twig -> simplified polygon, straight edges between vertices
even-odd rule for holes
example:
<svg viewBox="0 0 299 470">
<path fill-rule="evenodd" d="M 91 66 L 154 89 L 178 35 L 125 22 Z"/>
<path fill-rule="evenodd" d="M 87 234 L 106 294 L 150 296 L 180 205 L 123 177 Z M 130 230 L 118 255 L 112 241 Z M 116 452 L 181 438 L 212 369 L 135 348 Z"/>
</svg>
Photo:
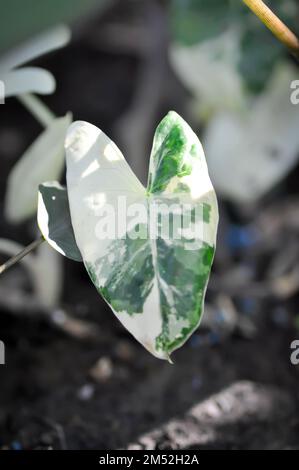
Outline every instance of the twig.
<svg viewBox="0 0 299 470">
<path fill-rule="evenodd" d="M 293 32 L 282 22 L 262 0 L 242 0 L 252 11 L 264 24 L 277 38 L 282 43 L 289 48 L 289 49 L 296 57 L 299 61 L 299 40 Z"/>
<path fill-rule="evenodd" d="M 41 236 L 40 238 L 34 241 L 25 248 L 19 253 L 11 258 L 6 262 L 0 266 L 0 275 L 19 261 L 46 240 Z"/>
</svg>

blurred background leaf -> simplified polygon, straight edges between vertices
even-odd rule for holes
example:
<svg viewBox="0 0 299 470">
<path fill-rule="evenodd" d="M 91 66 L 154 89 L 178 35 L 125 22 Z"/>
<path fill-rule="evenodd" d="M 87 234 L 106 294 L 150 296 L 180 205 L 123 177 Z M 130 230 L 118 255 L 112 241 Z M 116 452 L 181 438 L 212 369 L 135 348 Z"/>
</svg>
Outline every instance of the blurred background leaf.
<svg viewBox="0 0 299 470">
<path fill-rule="evenodd" d="M 80 17 L 89 13 L 94 9 L 99 10 L 113 0 L 42 0 L 28 0 L 24 1 L 18 0 L 12 0 L 10 1 L 1 1 L 1 17 L 0 40 L 0 53 L 6 49 L 58 23 L 64 22 L 69 23 Z"/>
<path fill-rule="evenodd" d="M 240 43 L 241 52 L 238 69 L 250 91 L 256 93 L 262 91 L 273 70 L 274 63 L 286 53 L 285 48 L 264 26 L 240 0 L 225 0 L 220 2 L 216 0 L 172 0 L 171 7 L 171 21 L 174 40 L 179 43 L 188 46 L 211 39 L 230 29 L 239 30 L 241 34 Z M 278 0 L 271 0 L 266 3 L 292 30 L 298 29 L 298 21 L 299 8 L 297 0 L 289 0 L 282 2 Z"/>
<path fill-rule="evenodd" d="M 172 27 L 175 39 L 182 44 L 189 45 L 208 39 L 225 31 L 231 23 L 233 9 L 230 0 L 224 0 L 220 2 L 217 0 L 172 0 L 171 9 L 171 15 Z"/>
</svg>

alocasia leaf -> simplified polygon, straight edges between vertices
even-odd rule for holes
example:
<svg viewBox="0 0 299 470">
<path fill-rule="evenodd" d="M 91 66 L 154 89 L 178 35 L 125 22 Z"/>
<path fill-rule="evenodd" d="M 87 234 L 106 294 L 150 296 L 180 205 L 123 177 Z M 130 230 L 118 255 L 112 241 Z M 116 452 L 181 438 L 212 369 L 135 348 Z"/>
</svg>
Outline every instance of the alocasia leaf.
<svg viewBox="0 0 299 470">
<path fill-rule="evenodd" d="M 261 93 L 265 88 L 277 62 L 283 60 L 285 55 L 285 48 L 252 13 L 243 3 L 230 0 L 219 1 L 215 0 L 171 0 L 170 20 L 172 28 L 174 43 L 170 50 L 173 65 L 183 83 L 205 104 L 210 101 L 213 108 L 216 95 L 222 109 L 225 102 L 224 97 L 231 98 L 232 106 L 238 100 L 231 94 L 230 90 L 236 87 L 237 99 L 240 91 L 238 82 L 242 82 L 242 87 L 253 95 Z M 291 29 L 297 30 L 298 2 L 291 0 L 284 2 L 280 0 L 267 0 L 267 4 Z M 227 48 L 225 42 L 221 45 L 221 39 L 230 36 L 234 37 L 233 48 Z M 221 92 L 207 95 L 206 90 L 220 89 Z M 218 75 L 215 67 L 223 67 L 223 72 L 220 69 Z M 219 83 L 218 76 L 226 78 Z M 192 77 L 198 77 L 198 85 Z M 232 107 L 228 101 L 226 108 Z"/>
<path fill-rule="evenodd" d="M 170 112 L 163 120 L 156 130 L 150 162 L 148 186 L 144 188 L 132 171 L 117 147 L 104 133 L 91 124 L 80 121 L 73 123 L 68 130 L 66 142 L 67 185 L 72 223 L 77 244 L 88 272 L 95 286 L 111 307 L 116 316 L 133 335 L 141 343 L 153 354 L 162 359 L 169 359 L 170 354 L 184 343 L 199 324 L 203 311 L 204 298 L 214 253 L 218 219 L 217 199 L 210 180 L 202 147 L 197 137 L 184 120 L 174 112 Z M 183 225 L 188 214 L 189 224 Z"/>
<path fill-rule="evenodd" d="M 254 204 L 283 179 L 294 166 L 298 160 L 299 138 L 299 115 L 297 107 L 293 105 L 290 99 L 290 85 L 296 74 L 296 69 L 292 64 L 282 63 L 274 69 L 275 71 L 265 90 L 258 99 L 254 100 L 246 112 L 232 112 L 220 113 L 212 119 L 203 136 L 204 145 L 207 152 L 209 168 L 216 188 L 224 197 L 234 202 Z M 271 121 L 271 126 L 267 125 Z"/>
<path fill-rule="evenodd" d="M 50 245 L 60 253 L 69 258 L 76 261 L 83 261 L 79 250 L 76 244 L 70 215 L 68 198 L 66 188 L 62 187 L 59 183 L 54 181 L 55 182 L 49 182 L 39 185 L 37 219 L 39 227 L 44 237 Z"/>
<path fill-rule="evenodd" d="M 182 82 L 192 94 L 192 99 L 190 103 L 193 113 L 196 118 L 209 119 L 215 114 L 227 109 L 240 110 L 246 109 L 247 101 L 246 90 L 241 76 L 238 70 L 238 64 L 240 56 L 240 32 L 236 29 L 232 29 L 207 40 L 195 44 L 187 47 L 179 44 L 173 44 L 170 50 L 170 60 L 175 71 Z M 215 93 L 216 88 L 220 90 L 219 85 L 219 77 L 221 77 L 221 92 Z"/>
</svg>

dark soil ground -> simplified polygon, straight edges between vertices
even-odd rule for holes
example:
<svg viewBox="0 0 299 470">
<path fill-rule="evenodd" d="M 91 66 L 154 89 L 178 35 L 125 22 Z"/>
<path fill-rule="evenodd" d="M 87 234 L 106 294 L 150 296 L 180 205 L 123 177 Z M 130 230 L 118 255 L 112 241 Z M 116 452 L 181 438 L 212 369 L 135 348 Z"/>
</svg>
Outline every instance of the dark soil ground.
<svg viewBox="0 0 299 470">
<path fill-rule="evenodd" d="M 62 306 L 72 318 L 95 323 L 95 334 L 84 339 L 65 333 L 43 315 L 18 315 L 6 310 L 0 311 L 0 339 L 6 344 L 6 366 L 0 366 L 0 447 L 18 449 L 113 449 L 122 448 L 169 449 L 242 449 L 246 448 L 287 449 L 299 448 L 299 367 L 290 363 L 290 344 L 299 334 L 292 319 L 297 313 L 298 300 L 293 296 L 285 306 L 279 301 L 281 316 L 277 315 L 277 300 L 255 301 L 258 305 L 251 317 L 255 330 L 253 335 L 245 335 L 236 328 L 229 334 L 217 335 L 208 327 L 202 327 L 174 357 L 174 366 L 156 359 L 144 350 L 121 326 L 91 285 L 82 265 L 65 260 L 65 282 Z M 108 46 L 103 47 L 97 38 L 103 26 L 116 19 L 126 25 L 129 9 L 124 12 L 121 3 L 103 18 L 89 20 L 88 24 L 76 30 L 74 44 L 38 63 L 53 71 L 59 84 L 56 95 L 45 99 L 59 116 L 71 108 L 75 119 L 84 119 L 98 125 L 117 140 L 116 123 L 135 102 L 145 60 L 137 51 L 111 51 Z M 7 174 L 19 155 L 40 129 L 16 101 L 10 100 L 1 111 L 0 141 L 1 179 L 1 202 L 4 195 Z M 149 125 L 148 145 L 156 122 L 169 107 L 181 110 L 186 94 L 178 84 L 165 63 L 164 78 L 169 88 L 169 95 L 158 101 Z M 1 210 L 1 237 L 11 238 L 24 244 L 32 240 L 32 223 L 17 227 L 8 225 Z M 215 265 L 223 266 L 222 238 Z M 147 18 L 149 2 L 140 2 L 144 7 L 139 14 Z M 215 292 L 209 291 L 209 302 L 213 303 Z M 180 92 L 171 93 L 172 87 Z M 223 267 L 220 275 L 225 278 Z M 164 14 L 161 8 L 160 21 Z"/>
<path fill-rule="evenodd" d="M 7 346 L 7 365 L 1 368 L 0 413 L 1 445 L 26 448 L 114 449 L 125 448 L 167 449 L 214 448 L 234 449 L 251 448 L 299 448 L 298 385 L 298 367 L 292 366 L 289 360 L 289 345 L 295 333 L 275 328 L 266 321 L 259 325 L 259 333 L 253 341 L 232 337 L 222 345 L 198 347 L 190 342 L 174 358 L 174 365 L 161 362 L 150 356 L 123 331 L 111 314 L 103 309 L 90 287 L 80 291 L 88 298 L 89 309 L 99 318 L 100 334 L 95 341 L 79 341 L 63 335 L 42 321 L 15 318 L 7 314 L 1 314 L 1 335 Z M 111 358 L 112 369 L 110 378 L 93 379 L 90 372 L 102 356 Z"/>
</svg>

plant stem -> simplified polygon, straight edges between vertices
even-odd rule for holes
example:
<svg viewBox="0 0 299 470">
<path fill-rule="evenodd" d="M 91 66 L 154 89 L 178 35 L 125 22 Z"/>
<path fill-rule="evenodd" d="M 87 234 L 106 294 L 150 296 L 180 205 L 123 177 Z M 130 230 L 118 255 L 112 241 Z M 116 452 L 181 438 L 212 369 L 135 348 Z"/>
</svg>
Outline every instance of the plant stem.
<svg viewBox="0 0 299 470">
<path fill-rule="evenodd" d="M 262 0 L 242 0 L 252 11 L 264 24 L 277 38 L 281 42 L 290 49 L 290 50 L 299 60 L 299 40 L 293 32 L 282 22 Z"/>
<path fill-rule="evenodd" d="M 26 247 L 19 253 L 11 258 L 6 262 L 0 266 L 0 275 L 19 261 L 46 240 L 44 239 L 42 235 L 41 237 L 34 241 Z"/>
<path fill-rule="evenodd" d="M 19 95 L 18 98 L 19 100 L 27 109 L 38 121 L 42 126 L 47 127 L 56 117 L 54 113 L 36 96 L 32 94 L 28 93 L 28 94 Z"/>
</svg>

